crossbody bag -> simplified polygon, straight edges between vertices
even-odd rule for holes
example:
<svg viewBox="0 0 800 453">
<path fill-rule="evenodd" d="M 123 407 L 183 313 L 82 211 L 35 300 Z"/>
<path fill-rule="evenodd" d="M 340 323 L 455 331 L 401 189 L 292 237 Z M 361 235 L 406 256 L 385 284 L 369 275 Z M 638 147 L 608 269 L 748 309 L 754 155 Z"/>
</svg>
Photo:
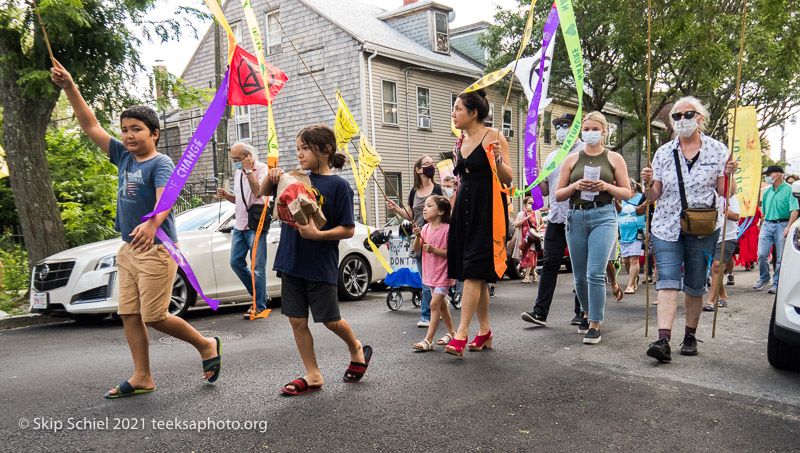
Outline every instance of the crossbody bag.
<svg viewBox="0 0 800 453">
<path fill-rule="evenodd" d="M 248 207 L 247 202 L 247 198 L 243 189 L 244 179 L 242 174 L 240 172 L 240 190 L 242 195 L 242 199 L 248 216 L 248 228 L 254 231 L 257 231 L 264 207 L 264 204 L 253 204 Z M 266 222 L 268 226 L 272 216 L 267 216 Z"/>
<path fill-rule="evenodd" d="M 718 216 L 718 212 L 716 208 L 689 208 L 687 200 L 678 150 L 677 145 L 673 150 L 675 165 L 678 177 L 678 181 L 682 210 L 681 209 L 680 220 L 681 230 L 687 234 L 697 236 L 706 236 L 711 234 L 715 231 Z"/>
</svg>

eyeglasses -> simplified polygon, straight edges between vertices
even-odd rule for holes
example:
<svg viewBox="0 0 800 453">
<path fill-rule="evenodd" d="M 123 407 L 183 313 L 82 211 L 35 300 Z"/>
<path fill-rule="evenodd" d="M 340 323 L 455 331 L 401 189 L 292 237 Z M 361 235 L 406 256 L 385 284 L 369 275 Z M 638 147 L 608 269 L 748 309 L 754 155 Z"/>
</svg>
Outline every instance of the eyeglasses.
<svg viewBox="0 0 800 453">
<path fill-rule="evenodd" d="M 686 119 L 690 119 L 694 118 L 694 116 L 698 114 L 698 112 L 693 110 L 691 110 L 681 113 L 682 112 L 677 112 L 672 114 L 671 117 L 674 121 L 679 121 L 682 117 Z"/>
<path fill-rule="evenodd" d="M 429 167 L 434 165 L 433 161 L 428 163 L 422 163 L 421 162 L 420 167 L 423 168 Z"/>
<path fill-rule="evenodd" d="M 570 128 L 570 124 L 565 123 L 562 123 L 554 125 L 554 128 L 557 130 L 564 128 L 562 129 L 568 129 Z"/>
</svg>

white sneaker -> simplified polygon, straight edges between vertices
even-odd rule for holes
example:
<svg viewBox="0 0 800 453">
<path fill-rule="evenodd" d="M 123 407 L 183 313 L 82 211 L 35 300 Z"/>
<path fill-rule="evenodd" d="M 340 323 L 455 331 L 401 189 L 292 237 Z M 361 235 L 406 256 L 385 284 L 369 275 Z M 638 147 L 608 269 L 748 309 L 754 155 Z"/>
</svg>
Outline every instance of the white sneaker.
<svg viewBox="0 0 800 453">
<path fill-rule="evenodd" d="M 428 327 L 429 327 L 430 323 L 430 321 L 429 320 L 421 319 L 417 322 L 416 326 L 421 328 Z"/>
</svg>

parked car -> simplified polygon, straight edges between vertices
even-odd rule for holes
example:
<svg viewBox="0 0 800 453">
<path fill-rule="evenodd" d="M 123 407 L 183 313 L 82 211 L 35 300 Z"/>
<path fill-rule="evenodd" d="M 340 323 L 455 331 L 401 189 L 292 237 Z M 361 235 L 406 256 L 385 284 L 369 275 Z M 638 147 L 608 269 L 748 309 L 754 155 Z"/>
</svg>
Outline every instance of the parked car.
<svg viewBox="0 0 800 453">
<path fill-rule="evenodd" d="M 800 371 L 800 218 L 791 227 L 784 246 L 778 289 L 773 306 L 768 333 L 767 354 L 769 363 L 776 368 Z M 800 180 L 792 184 L 792 191 L 794 196 L 800 200 Z"/>
<path fill-rule="evenodd" d="M 122 243 L 122 239 L 112 239 L 70 249 L 51 256 L 36 264 L 32 270 L 30 304 L 31 312 L 67 315 L 80 320 L 99 320 L 118 310 L 118 291 L 116 255 Z M 182 213 L 176 217 L 179 246 L 192 268 L 205 295 L 225 303 L 236 303 L 251 300 L 244 287 L 229 265 L 232 232 L 234 223 L 234 204 L 225 202 L 205 205 Z M 386 272 L 373 253 L 365 251 L 362 244 L 368 232 L 363 224 L 356 224 L 354 237 L 339 242 L 340 258 L 338 291 L 341 300 L 357 300 L 364 297 L 370 284 L 385 277 Z M 192 306 L 205 304 L 189 283 L 183 271 L 179 269 L 174 282 L 170 313 L 181 317 Z M 267 290 L 272 297 L 280 297 L 281 282 L 272 269 L 280 234 L 279 222 L 273 222 L 267 233 Z M 388 250 L 381 250 L 388 259 Z"/>
</svg>

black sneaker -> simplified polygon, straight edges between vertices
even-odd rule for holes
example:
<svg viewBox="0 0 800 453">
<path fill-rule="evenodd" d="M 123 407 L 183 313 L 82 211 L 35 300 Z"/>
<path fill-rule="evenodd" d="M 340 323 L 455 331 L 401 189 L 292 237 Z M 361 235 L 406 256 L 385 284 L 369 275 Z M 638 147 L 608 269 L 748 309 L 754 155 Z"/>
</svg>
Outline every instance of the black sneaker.
<svg viewBox="0 0 800 453">
<path fill-rule="evenodd" d="M 590 328 L 584 337 L 583 342 L 585 344 L 596 344 L 600 342 L 601 336 L 598 330 L 594 328 Z"/>
<path fill-rule="evenodd" d="M 647 351 L 647 355 L 656 359 L 662 362 L 667 362 L 671 361 L 671 350 L 668 339 L 662 338 L 650 344 Z"/>
<path fill-rule="evenodd" d="M 697 340 L 693 334 L 686 334 L 681 345 L 680 355 L 694 356 L 698 354 L 697 349 L 697 342 L 702 340 Z"/>
<path fill-rule="evenodd" d="M 525 321 L 535 324 L 543 326 L 547 325 L 545 318 L 538 314 L 534 312 L 523 312 L 520 317 Z"/>
<path fill-rule="evenodd" d="M 727 285 L 735 285 L 734 277 L 732 274 L 728 274 L 727 277 Z"/>
<path fill-rule="evenodd" d="M 488 289 L 490 297 L 495 297 L 495 288 L 494 286 L 490 286 Z"/>
<path fill-rule="evenodd" d="M 584 318 L 579 314 L 575 315 L 570 322 L 570 325 L 576 326 L 580 325 L 581 321 Z"/>
<path fill-rule="evenodd" d="M 586 334 L 589 330 L 589 322 L 588 318 L 581 318 L 578 329 L 578 333 L 581 334 Z"/>
</svg>

